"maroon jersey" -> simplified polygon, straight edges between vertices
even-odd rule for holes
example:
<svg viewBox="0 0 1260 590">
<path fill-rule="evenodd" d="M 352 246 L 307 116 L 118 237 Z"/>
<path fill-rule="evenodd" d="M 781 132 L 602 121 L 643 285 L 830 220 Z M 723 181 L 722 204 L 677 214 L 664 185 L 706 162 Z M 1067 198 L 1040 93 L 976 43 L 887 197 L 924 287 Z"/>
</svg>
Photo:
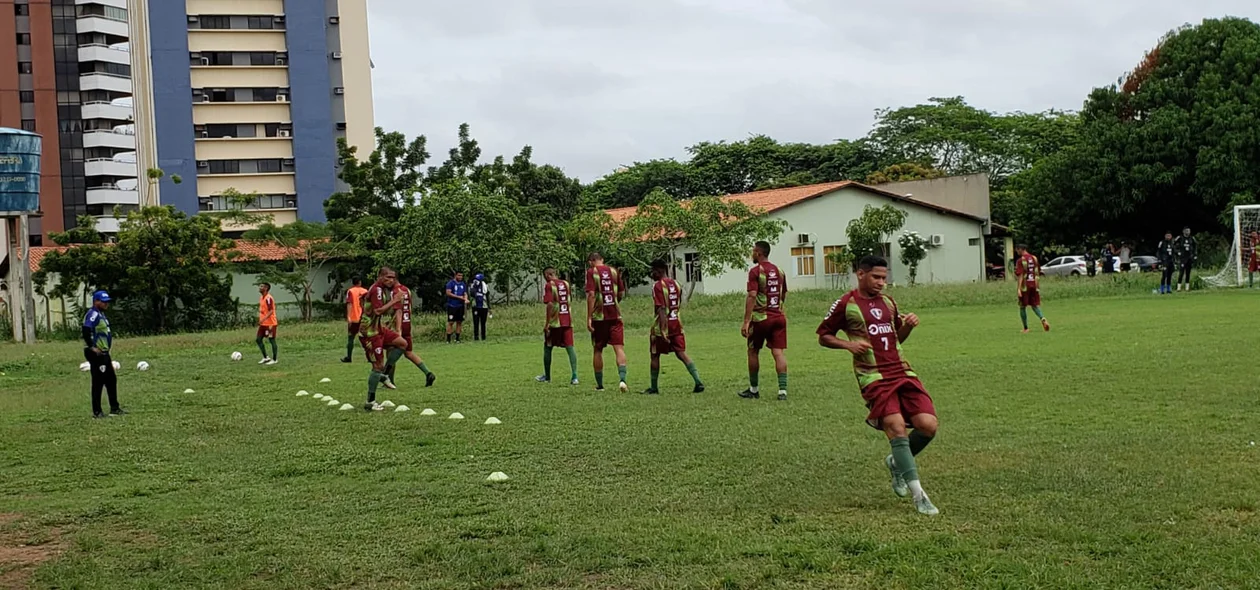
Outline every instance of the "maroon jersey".
<svg viewBox="0 0 1260 590">
<path fill-rule="evenodd" d="M 667 334 L 660 334 L 660 323 L 658 317 L 654 317 L 651 332 L 653 336 L 671 336 L 683 333 L 682 325 L 679 314 L 681 291 L 676 281 L 668 277 L 664 277 L 655 283 L 653 287 L 653 301 L 658 314 L 660 309 L 664 308 L 667 316 Z"/>
<path fill-rule="evenodd" d="M 383 286 L 377 281 L 368 288 L 362 299 L 363 311 L 366 321 L 361 321 L 360 334 L 367 336 L 373 336 L 378 335 L 382 326 L 390 330 L 393 330 L 392 314 L 386 313 L 378 315 L 375 310 L 383 306 L 389 299 Z"/>
<path fill-rule="evenodd" d="M 571 287 L 569 283 L 561 278 L 548 282 L 545 288 L 543 302 L 547 304 L 553 304 L 556 312 L 555 317 L 550 319 L 548 327 L 553 328 L 567 328 L 572 326 L 570 297 L 571 293 Z"/>
<path fill-rule="evenodd" d="M 842 332 L 849 341 L 867 341 L 872 349 L 863 355 L 854 355 L 854 368 L 860 388 L 864 388 L 878 381 L 917 376 L 902 357 L 898 331 L 903 327 L 896 303 L 892 298 L 884 295 L 868 299 L 855 290 L 848 293 L 834 303 L 826 317 L 817 329 L 817 334 L 839 336 Z"/>
<path fill-rule="evenodd" d="M 767 261 L 763 261 L 752 268 L 749 272 L 746 291 L 751 292 L 756 292 L 756 303 L 754 307 L 752 321 L 759 322 L 772 317 L 783 317 L 782 305 L 784 296 L 787 291 L 786 280 L 777 266 Z"/>
<path fill-rule="evenodd" d="M 605 265 L 599 265 L 587 270 L 585 291 L 589 297 L 595 297 L 594 312 L 591 319 L 595 321 L 611 321 L 620 319 L 619 304 L 621 297 L 621 282 L 619 274 L 615 269 Z"/>
<path fill-rule="evenodd" d="M 1024 289 L 1037 289 L 1038 285 L 1038 277 L 1040 269 L 1038 259 L 1030 253 L 1024 253 L 1019 259 L 1016 264 L 1017 279 L 1022 279 Z"/>
<path fill-rule="evenodd" d="M 412 325 L 411 319 L 412 309 L 412 299 L 410 290 L 399 282 L 394 289 L 392 295 L 398 302 L 395 308 L 396 312 L 401 314 L 401 336 L 408 337 L 411 335 Z"/>
</svg>

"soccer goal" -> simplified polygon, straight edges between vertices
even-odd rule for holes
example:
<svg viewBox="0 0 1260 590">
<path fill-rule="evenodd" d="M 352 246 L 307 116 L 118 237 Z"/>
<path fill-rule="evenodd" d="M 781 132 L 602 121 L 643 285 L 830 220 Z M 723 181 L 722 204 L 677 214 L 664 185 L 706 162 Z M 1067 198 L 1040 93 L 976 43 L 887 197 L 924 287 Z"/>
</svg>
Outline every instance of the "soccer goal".
<svg viewBox="0 0 1260 590">
<path fill-rule="evenodd" d="M 1235 206 L 1233 219 L 1234 235 L 1226 265 L 1218 274 L 1204 278 L 1205 282 L 1216 287 L 1234 286 L 1234 287 L 1246 285 L 1252 261 L 1260 247 L 1260 205 Z"/>
</svg>

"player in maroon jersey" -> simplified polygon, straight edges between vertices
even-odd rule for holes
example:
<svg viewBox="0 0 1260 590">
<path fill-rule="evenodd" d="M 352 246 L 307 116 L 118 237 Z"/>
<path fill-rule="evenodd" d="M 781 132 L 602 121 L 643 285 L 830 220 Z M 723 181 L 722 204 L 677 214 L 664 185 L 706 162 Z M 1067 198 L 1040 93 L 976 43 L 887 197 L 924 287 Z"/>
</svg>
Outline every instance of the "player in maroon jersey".
<svg viewBox="0 0 1260 590">
<path fill-rule="evenodd" d="M 673 353 L 686 367 L 694 381 L 693 393 L 702 393 L 705 389 L 695 365 L 686 353 L 686 343 L 679 311 L 681 296 L 681 290 L 677 282 L 668 276 L 668 264 L 663 261 L 657 261 L 652 264 L 651 276 L 656 281 L 652 288 L 655 313 L 655 318 L 650 336 L 651 342 L 651 386 L 644 394 L 659 394 L 658 384 L 660 369 L 660 356 Z"/>
<path fill-rule="evenodd" d="M 571 385 L 578 386 L 577 361 L 572 330 L 571 287 L 569 282 L 560 278 L 555 268 L 548 267 L 544 272 L 545 281 L 543 302 L 546 306 L 546 320 L 543 332 L 544 338 L 544 373 L 535 378 L 537 382 L 546 383 L 551 382 L 551 365 L 553 349 L 557 347 L 564 348 L 568 355 L 571 368 Z"/>
<path fill-rule="evenodd" d="M 1037 258 L 1028 251 L 1027 246 L 1021 244 L 1017 246 L 1017 252 L 1019 256 L 1016 263 L 1016 271 L 1018 283 L 1018 297 L 1020 308 L 1020 314 L 1024 333 L 1028 332 L 1027 308 L 1031 307 L 1036 315 L 1041 321 L 1044 331 L 1050 331 L 1050 325 L 1040 309 L 1040 298 L 1038 286 L 1041 269 Z"/>
<path fill-rule="evenodd" d="M 361 322 L 360 344 L 364 347 L 367 358 L 372 365 L 368 383 L 368 399 L 364 407 L 368 411 L 384 409 L 375 400 L 376 389 L 385 377 L 386 367 L 402 356 L 407 345 L 406 340 L 398 333 L 397 308 L 392 296 L 397 279 L 396 271 L 388 267 L 382 267 L 375 282 L 364 296 L 364 315 L 371 319 Z"/>
<path fill-rule="evenodd" d="M 787 346 L 787 320 L 783 310 L 783 304 L 787 291 L 786 279 L 778 267 L 769 262 L 770 246 L 768 242 L 760 241 L 755 244 L 751 259 L 755 264 L 748 274 L 746 306 L 741 334 L 747 339 L 750 388 L 739 394 L 742 398 L 753 399 L 759 398 L 759 387 L 760 349 L 768 347 L 775 362 L 779 388 L 778 400 L 787 400 L 787 362 L 785 353 Z"/>
<path fill-rule="evenodd" d="M 603 391 L 603 349 L 608 346 L 613 346 L 619 376 L 619 388 L 623 393 L 629 390 L 626 381 L 626 357 L 624 351 L 624 332 L 619 305 L 622 298 L 620 273 L 604 263 L 602 255 L 596 252 L 588 255 L 588 267 L 585 284 L 587 299 L 588 330 L 591 334 L 594 351 L 593 365 L 596 383 L 596 391 Z"/>
<path fill-rule="evenodd" d="M 398 333 L 405 340 L 406 344 L 401 353 L 427 376 L 425 387 L 431 387 L 436 379 L 436 375 L 428 369 L 421 357 L 413 351 L 412 324 L 411 320 L 412 308 L 412 295 L 410 290 L 399 282 L 394 286 L 390 303 L 396 310 L 395 319 Z M 389 358 L 393 359 L 387 363 L 385 374 L 387 378 L 383 383 L 388 389 L 396 389 L 395 372 L 397 359 L 391 354 Z"/>
<path fill-rule="evenodd" d="M 885 458 L 885 465 L 889 469 L 894 493 L 900 497 L 913 496 L 916 508 L 922 514 L 933 515 L 939 512 L 923 490 L 919 480 L 915 458 L 931 441 L 937 432 L 938 424 L 932 399 L 906 361 L 901 356 L 901 345 L 920 322 L 915 314 L 900 314 L 894 299 L 881 293 L 888 278 L 888 262 L 881 257 L 865 256 L 854 265 L 859 287 L 835 302 L 817 330 L 820 346 L 851 352 L 861 394 L 869 410 L 867 424 L 886 433 L 893 452 Z M 914 426 L 907 434 L 907 424 Z"/>
</svg>

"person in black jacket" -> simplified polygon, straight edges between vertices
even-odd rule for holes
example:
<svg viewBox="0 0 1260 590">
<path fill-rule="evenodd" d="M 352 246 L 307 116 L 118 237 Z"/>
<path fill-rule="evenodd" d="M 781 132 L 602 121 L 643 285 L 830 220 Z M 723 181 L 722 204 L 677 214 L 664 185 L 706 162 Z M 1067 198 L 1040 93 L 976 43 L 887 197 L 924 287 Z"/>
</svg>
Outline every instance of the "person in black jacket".
<svg viewBox="0 0 1260 590">
<path fill-rule="evenodd" d="M 1197 243 L 1191 235 L 1191 229 L 1187 227 L 1183 229 L 1182 235 L 1175 240 L 1174 247 L 1177 262 L 1180 270 L 1177 282 L 1177 290 L 1181 291 L 1183 287 L 1186 291 L 1190 291 L 1191 269 L 1193 264 L 1197 258 Z"/>
<path fill-rule="evenodd" d="M 471 284 L 468 293 L 471 300 L 474 328 L 474 340 L 486 341 L 486 324 L 490 312 L 489 299 L 489 290 L 482 273 L 478 273 Z"/>
<path fill-rule="evenodd" d="M 1176 254 L 1175 245 L 1172 231 L 1166 231 L 1164 239 L 1159 242 L 1156 253 L 1161 268 L 1162 274 L 1159 292 L 1161 294 L 1172 294 L 1172 280 L 1174 272 L 1176 268 Z"/>
<path fill-rule="evenodd" d="M 109 294 L 103 290 L 98 290 L 93 295 L 93 306 L 86 313 L 82 328 L 82 337 L 85 343 L 84 356 L 90 366 L 91 380 L 91 398 L 94 418 L 104 418 L 109 417 L 102 411 L 101 402 L 102 390 L 107 390 L 111 415 L 127 414 L 119 404 L 117 393 L 117 377 L 110 354 L 112 343 L 112 334 L 109 322 L 105 314 L 111 301 Z"/>
</svg>

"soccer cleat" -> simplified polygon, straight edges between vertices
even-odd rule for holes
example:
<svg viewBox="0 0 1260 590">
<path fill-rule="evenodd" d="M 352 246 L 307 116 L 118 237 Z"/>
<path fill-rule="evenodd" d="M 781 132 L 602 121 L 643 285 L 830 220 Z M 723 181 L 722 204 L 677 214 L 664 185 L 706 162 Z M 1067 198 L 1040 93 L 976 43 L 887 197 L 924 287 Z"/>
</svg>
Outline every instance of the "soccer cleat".
<svg viewBox="0 0 1260 590">
<path fill-rule="evenodd" d="M 746 390 L 738 394 L 740 398 L 749 399 L 759 399 L 759 392 L 754 392 L 750 389 L 746 389 Z"/>
<path fill-rule="evenodd" d="M 367 402 L 363 407 L 365 411 L 370 411 L 368 412 L 377 411 L 382 411 L 386 408 L 380 404 L 376 402 Z"/>
<path fill-rule="evenodd" d="M 109 415 L 102 412 L 97 412 L 93 414 L 93 418 L 96 419 L 102 419 L 109 418 Z"/>
<path fill-rule="evenodd" d="M 620 382 L 618 387 L 620 392 L 625 393 L 627 393 L 629 389 L 627 384 L 623 381 L 624 382 Z"/>
<path fill-rule="evenodd" d="M 914 500 L 916 510 L 921 514 L 929 516 L 933 516 L 939 514 L 939 510 L 930 500 L 926 494 L 923 494 Z"/>
<path fill-rule="evenodd" d="M 275 365 L 279 362 L 278 361 L 274 359 L 268 359 L 264 364 L 270 366 Z"/>
<path fill-rule="evenodd" d="M 892 455 L 888 455 L 884 461 L 890 473 L 892 490 L 895 495 L 902 498 L 910 496 L 910 491 L 904 479 L 896 469 Z"/>
<path fill-rule="evenodd" d="M 268 357 L 263 357 L 258 363 L 259 365 L 263 365 L 267 364 L 272 360 Z"/>
<path fill-rule="evenodd" d="M 647 395 L 659 395 L 659 389 L 649 388 L 640 393 Z"/>
<path fill-rule="evenodd" d="M 351 363 L 352 361 L 351 357 L 348 356 L 341 359 L 340 358 L 340 362 L 345 363 Z"/>
<path fill-rule="evenodd" d="M 540 375 L 536 377 L 535 376 L 535 381 L 539 383 L 549 383 L 550 379 L 544 375 Z"/>
<path fill-rule="evenodd" d="M 693 389 L 693 393 L 703 393 L 705 390 L 705 386 L 701 383 L 695 385 Z"/>
<path fill-rule="evenodd" d="M 1027 334 L 1029 333 L 1029 329 L 1025 328 L 1021 330 L 1022 335 L 1023 334 Z"/>
<path fill-rule="evenodd" d="M 125 409 L 119 408 L 115 408 L 117 409 L 112 409 L 110 412 L 111 415 L 125 415 L 129 413 L 124 410 Z"/>
<path fill-rule="evenodd" d="M 380 381 L 380 385 L 390 390 L 395 390 L 397 389 L 396 385 L 392 381 L 392 380 L 387 377 L 383 376 Z"/>
<path fill-rule="evenodd" d="M 778 395 L 778 401 L 786 401 L 787 399 L 787 395 L 786 391 L 780 391 Z"/>
<path fill-rule="evenodd" d="M 571 378 L 571 386 L 575 386 L 579 385 L 579 381 L 577 378 L 573 378 L 572 380 Z"/>
<path fill-rule="evenodd" d="M 425 387 L 431 387 L 436 379 L 436 373 L 429 373 L 426 377 L 426 382 Z"/>
<path fill-rule="evenodd" d="M 594 390 L 596 392 L 604 392 L 605 390 L 606 389 L 602 386 L 596 386 Z"/>
<path fill-rule="evenodd" d="M 1051 329 L 1050 325 L 1047 319 L 1043 318 L 1041 321 L 1044 331 L 1049 332 Z"/>
</svg>

